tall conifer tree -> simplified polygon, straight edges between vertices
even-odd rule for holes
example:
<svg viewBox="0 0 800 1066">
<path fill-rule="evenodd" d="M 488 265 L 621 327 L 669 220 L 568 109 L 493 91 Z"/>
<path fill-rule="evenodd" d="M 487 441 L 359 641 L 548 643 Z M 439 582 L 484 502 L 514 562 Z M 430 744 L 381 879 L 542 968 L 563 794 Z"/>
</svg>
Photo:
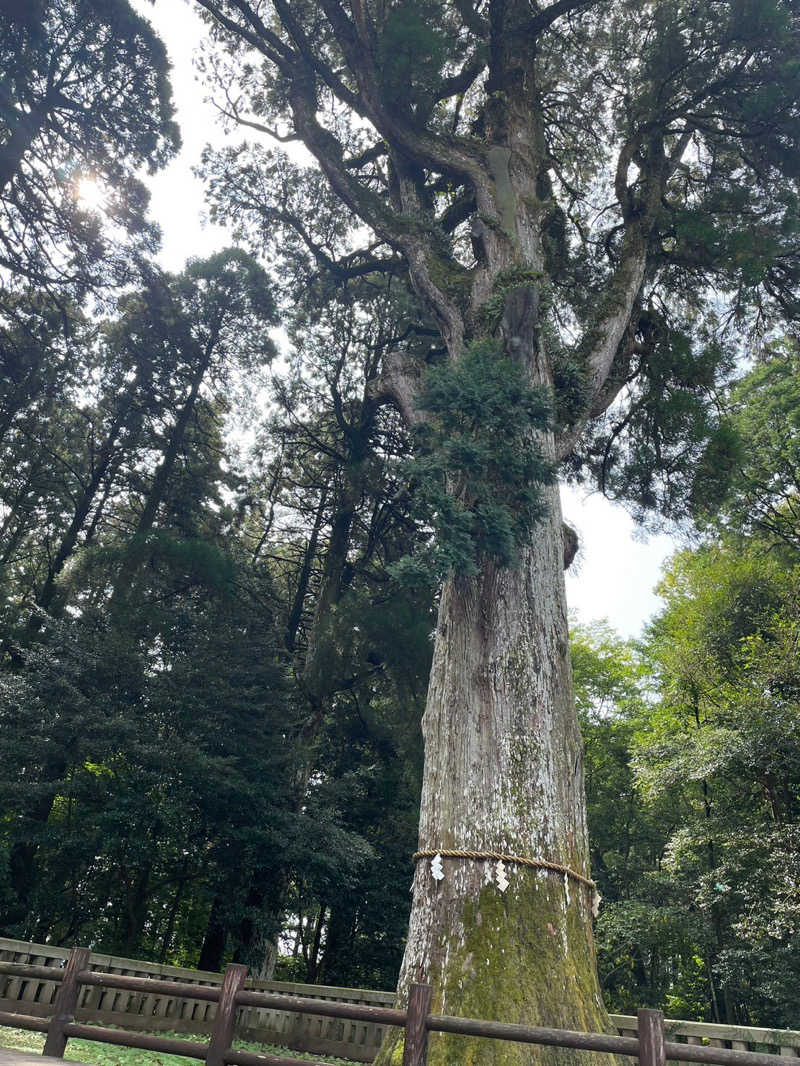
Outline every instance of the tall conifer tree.
<svg viewBox="0 0 800 1066">
<path fill-rule="evenodd" d="M 441 344 L 425 355 L 402 342 L 387 356 L 373 395 L 398 407 L 425 435 L 418 480 L 435 509 L 439 551 L 433 562 L 445 572 L 424 726 L 426 748 L 419 849 L 497 851 L 558 863 L 580 876 L 588 876 L 580 739 L 572 699 L 562 567 L 566 553 L 555 470 L 587 475 L 641 507 L 681 512 L 694 485 L 726 452 L 709 400 L 731 357 L 731 332 L 797 311 L 798 145 L 798 13 L 791 0 L 663 0 L 653 3 L 560 0 L 546 6 L 527 0 L 326 0 L 321 2 L 201 0 L 220 48 L 216 68 L 234 119 L 305 143 L 351 217 L 351 243 L 340 248 L 341 271 L 397 271 L 400 258 L 417 298 L 440 332 Z M 517 866 L 504 893 L 488 862 L 446 857 L 442 882 L 420 861 L 400 992 L 414 979 L 432 982 L 441 1011 L 583 1028 L 604 1025 L 591 941 L 591 893 L 579 879 Z M 499 1044 L 477 1050 L 441 1037 L 432 1049 L 432 1061 L 527 1061 L 554 1053 Z M 261 174 L 280 191 L 272 163 Z M 353 248 L 364 227 L 370 231 L 364 249 Z"/>
</svg>

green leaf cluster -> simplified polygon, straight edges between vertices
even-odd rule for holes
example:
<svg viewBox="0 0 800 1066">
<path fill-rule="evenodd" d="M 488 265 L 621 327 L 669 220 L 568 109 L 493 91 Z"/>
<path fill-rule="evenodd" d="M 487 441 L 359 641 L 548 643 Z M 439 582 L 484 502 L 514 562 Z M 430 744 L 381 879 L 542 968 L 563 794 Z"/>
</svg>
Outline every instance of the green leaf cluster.
<svg viewBox="0 0 800 1066">
<path fill-rule="evenodd" d="M 460 360 L 429 368 L 419 405 L 430 417 L 417 431 L 416 456 L 407 467 L 419 513 L 432 527 L 433 541 L 426 553 L 395 565 L 394 572 L 399 578 L 418 580 L 431 575 L 442 576 L 451 571 L 466 575 L 476 574 L 481 558 L 492 558 L 499 566 L 512 566 L 537 521 L 544 515 L 541 487 L 554 481 L 554 469 L 536 438 L 550 425 L 550 399 L 544 389 L 530 388 L 521 367 L 504 357 L 496 340 L 475 341 Z"/>
<path fill-rule="evenodd" d="M 694 510 L 700 522 L 707 528 L 722 529 L 727 534 L 755 534 L 775 544 L 797 550 L 800 545 L 800 381 L 797 344 L 793 338 L 782 338 L 769 344 L 755 366 L 732 383 L 725 397 L 726 420 L 731 438 L 730 453 L 736 459 L 727 469 L 720 506 L 715 508 L 707 495 L 698 494 Z M 709 471 L 710 478 L 721 465 L 716 457 Z"/>
<path fill-rule="evenodd" d="M 740 442 L 717 399 L 734 363 L 734 350 L 711 330 L 696 327 L 689 316 L 671 325 L 660 315 L 651 312 L 640 320 L 639 332 L 641 339 L 637 379 L 631 384 L 628 410 L 612 409 L 591 424 L 585 441 L 573 464 L 579 478 L 595 480 L 607 496 L 626 501 L 641 521 L 652 521 L 654 515 L 680 520 L 692 512 L 694 504 L 701 500 L 710 511 L 721 502 L 740 454 Z"/>
<path fill-rule="evenodd" d="M 679 553 L 668 566 L 660 590 L 665 605 L 638 647 L 616 639 L 605 627 L 578 627 L 573 634 L 573 661 L 586 750 L 586 780 L 593 872 L 605 900 L 597 927 L 599 965 L 609 1008 L 627 1013 L 642 1003 L 659 1007 L 676 1017 L 778 1027 L 793 1026 L 800 969 L 797 844 L 800 825 L 800 680 L 797 652 L 800 581 L 796 554 L 762 540 L 738 540 Z"/>
<path fill-rule="evenodd" d="M 397 108 L 417 107 L 426 102 L 440 82 L 442 70 L 447 63 L 452 63 L 458 54 L 458 43 L 447 31 L 443 21 L 443 4 L 430 0 L 401 0 L 390 7 L 380 29 L 376 50 L 377 68 L 380 72 L 381 86 L 387 98 Z"/>
</svg>

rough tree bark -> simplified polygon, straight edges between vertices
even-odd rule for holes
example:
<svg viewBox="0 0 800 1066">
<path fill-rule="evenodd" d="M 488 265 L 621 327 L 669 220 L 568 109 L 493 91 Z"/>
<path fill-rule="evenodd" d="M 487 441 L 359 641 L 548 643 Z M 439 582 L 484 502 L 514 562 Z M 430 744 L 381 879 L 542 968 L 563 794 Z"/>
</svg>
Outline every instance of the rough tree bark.
<svg viewBox="0 0 800 1066">
<path fill-rule="evenodd" d="M 549 514 L 517 569 L 500 569 L 489 563 L 475 579 L 450 578 L 442 593 L 433 665 L 423 727 L 426 754 L 419 838 L 420 850 L 459 849 L 496 851 L 554 861 L 588 875 L 581 741 L 572 703 L 557 488 L 551 490 Z M 566 1028 L 602 1030 L 606 1022 L 595 974 L 591 928 L 592 898 L 587 888 L 554 873 L 517 866 L 508 868 L 509 888 L 500 892 L 495 863 L 445 858 L 443 881 L 435 881 L 428 860 L 417 862 L 409 938 L 400 980 L 401 995 L 412 981 L 430 982 L 435 988 L 434 1009 L 446 1013 L 523 1022 L 537 1021 Z M 467 1054 L 462 1041 L 444 1037 L 431 1045 L 429 1061 L 446 1063 Z M 487 1046 L 480 1051 L 480 1062 L 529 1061 L 530 1049 Z"/>
</svg>

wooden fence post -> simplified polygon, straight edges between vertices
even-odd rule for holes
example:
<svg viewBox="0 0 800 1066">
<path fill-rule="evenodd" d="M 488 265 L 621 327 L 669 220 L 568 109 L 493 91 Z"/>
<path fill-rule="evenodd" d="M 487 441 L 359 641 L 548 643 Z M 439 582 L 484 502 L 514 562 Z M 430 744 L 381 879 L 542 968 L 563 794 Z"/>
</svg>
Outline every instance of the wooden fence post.
<svg viewBox="0 0 800 1066">
<path fill-rule="evenodd" d="M 225 1053 L 231 1049 L 236 1015 L 236 998 L 244 983 L 247 973 L 247 966 L 233 963 L 227 966 L 220 992 L 217 1009 L 205 1062 L 207 1066 L 225 1066 Z"/>
<path fill-rule="evenodd" d="M 639 1009 L 637 1013 L 639 1050 L 639 1066 L 666 1066 L 664 1016 L 663 1011 L 650 1009 Z"/>
<path fill-rule="evenodd" d="M 65 966 L 62 979 L 57 991 L 53 1006 L 53 1015 L 49 1024 L 43 1054 L 50 1057 L 63 1058 L 68 1038 L 64 1032 L 65 1026 L 74 1021 L 80 990 L 78 974 L 89 967 L 90 949 L 81 947 L 73 947 Z"/>
<path fill-rule="evenodd" d="M 427 1055 L 427 1047 L 428 1033 L 426 1025 L 426 1020 L 429 1013 L 432 1000 L 432 989 L 430 985 L 424 984 L 412 984 L 409 993 L 403 1057 L 403 1066 L 425 1066 Z"/>
</svg>

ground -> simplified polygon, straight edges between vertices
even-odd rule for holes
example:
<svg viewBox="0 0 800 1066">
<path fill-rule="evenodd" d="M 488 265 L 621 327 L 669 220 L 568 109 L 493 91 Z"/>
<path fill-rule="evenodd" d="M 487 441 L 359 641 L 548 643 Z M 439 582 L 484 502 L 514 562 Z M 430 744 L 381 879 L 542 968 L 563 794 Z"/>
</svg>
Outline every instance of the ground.
<svg viewBox="0 0 800 1066">
<path fill-rule="evenodd" d="M 6 1050 L 0 1047 L 0 1066 L 37 1066 L 58 1066 L 69 1066 L 74 1060 L 57 1059 L 52 1057 L 42 1058 L 41 1055 L 18 1051 Z"/>
<path fill-rule="evenodd" d="M 70 1059 L 59 1060 L 38 1058 L 30 1061 L 42 1064 L 53 1062 L 63 1063 L 68 1066 L 70 1061 L 97 1066 L 185 1066 L 191 1060 L 184 1057 L 75 1039 L 68 1041 L 66 1053 Z M 9 1028 L 0 1027 L 0 1066 L 16 1066 L 17 1062 L 28 1063 L 27 1058 L 5 1057 L 10 1049 L 32 1052 L 40 1056 L 44 1045 L 44 1034 Z M 251 1042 L 234 1041 L 235 1049 L 307 1059 L 311 1062 L 320 1061 L 319 1056 L 268 1045 L 255 1044 Z M 341 1059 L 333 1059 L 326 1055 L 325 1061 L 344 1066 L 364 1066 Z M 180 1039 L 192 1039 L 181 1034 Z"/>
</svg>

